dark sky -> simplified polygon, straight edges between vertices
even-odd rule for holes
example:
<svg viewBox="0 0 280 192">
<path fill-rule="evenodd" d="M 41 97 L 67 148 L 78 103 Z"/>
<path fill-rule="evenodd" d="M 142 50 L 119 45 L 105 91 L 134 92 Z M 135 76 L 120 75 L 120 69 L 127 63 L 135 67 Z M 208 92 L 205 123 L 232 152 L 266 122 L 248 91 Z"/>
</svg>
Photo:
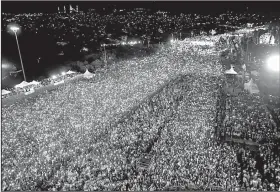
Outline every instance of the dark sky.
<svg viewBox="0 0 280 192">
<path fill-rule="evenodd" d="M 6 12 L 21 13 L 27 12 L 31 13 L 36 12 L 56 12 L 58 5 L 62 6 L 71 4 L 74 5 L 78 5 L 81 9 L 85 10 L 89 8 L 97 8 L 95 9 L 106 7 L 110 5 L 115 5 L 119 8 L 138 8 L 136 7 L 150 8 L 153 10 L 163 10 L 176 12 L 180 12 L 219 13 L 224 12 L 228 10 L 244 12 L 248 6 L 250 12 L 279 12 L 280 2 L 274 1 L 269 2 L 267 1 L 260 2 L 256 1 L 252 2 L 252 1 L 247 2 L 245 1 L 234 1 L 230 2 L 222 1 L 211 2 L 207 1 L 188 1 L 190 2 L 184 1 L 144 1 L 1 1 L 2 8 L 2 12 Z"/>
</svg>

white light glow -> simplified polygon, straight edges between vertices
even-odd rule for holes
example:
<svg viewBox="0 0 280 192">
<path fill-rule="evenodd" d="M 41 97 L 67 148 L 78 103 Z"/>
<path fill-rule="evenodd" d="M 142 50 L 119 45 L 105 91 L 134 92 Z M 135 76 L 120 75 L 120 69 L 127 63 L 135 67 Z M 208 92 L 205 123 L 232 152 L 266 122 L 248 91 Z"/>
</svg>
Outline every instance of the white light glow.
<svg viewBox="0 0 280 192">
<path fill-rule="evenodd" d="M 64 73 L 63 71 L 62 74 L 63 76 L 67 74 L 65 72 Z"/>
<path fill-rule="evenodd" d="M 273 55 L 275 56 L 271 56 L 267 61 L 267 65 L 268 69 L 273 71 L 278 72 L 280 71 L 280 67 L 279 60 L 279 58 L 280 60 L 279 55 Z"/>
<path fill-rule="evenodd" d="M 2 64 L 2 68 L 5 69 L 7 69 L 11 66 L 8 64 Z"/>
<path fill-rule="evenodd" d="M 58 77 L 54 75 L 53 77 L 52 75 L 52 79 L 56 79 Z"/>
<path fill-rule="evenodd" d="M 17 32 L 19 29 L 19 27 L 13 26 L 10 27 L 10 28 L 13 32 Z"/>
</svg>

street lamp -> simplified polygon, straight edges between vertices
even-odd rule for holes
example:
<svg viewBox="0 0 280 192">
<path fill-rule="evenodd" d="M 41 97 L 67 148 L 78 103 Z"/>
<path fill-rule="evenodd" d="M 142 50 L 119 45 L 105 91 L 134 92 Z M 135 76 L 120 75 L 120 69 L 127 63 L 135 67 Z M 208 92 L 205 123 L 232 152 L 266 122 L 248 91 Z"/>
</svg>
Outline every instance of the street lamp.
<svg viewBox="0 0 280 192">
<path fill-rule="evenodd" d="M 23 64 L 20 50 L 17 36 L 17 32 L 20 28 L 16 26 L 11 26 L 10 29 L 14 32 L 16 39 L 18 50 L 21 64 L 24 77 L 24 81 L 26 81 L 26 78 Z"/>
</svg>

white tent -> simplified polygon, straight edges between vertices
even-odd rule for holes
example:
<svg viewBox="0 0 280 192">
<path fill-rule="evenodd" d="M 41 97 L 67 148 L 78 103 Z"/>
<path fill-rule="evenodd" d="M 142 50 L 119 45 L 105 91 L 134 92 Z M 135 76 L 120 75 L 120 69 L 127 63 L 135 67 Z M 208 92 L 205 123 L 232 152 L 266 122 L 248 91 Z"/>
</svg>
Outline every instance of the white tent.
<svg viewBox="0 0 280 192">
<path fill-rule="evenodd" d="M 35 92 L 34 88 L 31 88 L 29 91 L 24 93 L 25 95 L 29 95 Z"/>
<path fill-rule="evenodd" d="M 259 39 L 259 43 L 262 44 L 275 44 L 275 39 L 273 35 L 272 34 L 272 38 L 270 33 L 264 33 L 266 34 L 261 35 Z M 270 39 L 271 36 L 271 41 Z"/>
<path fill-rule="evenodd" d="M 25 81 L 24 81 L 19 84 L 14 87 L 17 88 L 22 88 L 27 86 L 31 84 Z"/>
<path fill-rule="evenodd" d="M 237 75 L 237 73 L 233 68 L 233 66 L 231 66 L 231 69 L 225 71 L 225 74 Z"/>
<path fill-rule="evenodd" d="M 252 23 L 247 23 L 247 27 L 249 27 L 249 28 L 253 27 L 254 24 Z"/>
<path fill-rule="evenodd" d="M 28 84 L 33 85 L 31 84 L 35 85 L 39 85 L 41 83 L 39 82 L 34 80 Z"/>
<path fill-rule="evenodd" d="M 244 84 L 244 89 L 248 91 L 252 94 L 260 93 L 259 92 L 259 90 L 257 86 L 253 81 L 252 78 L 249 82 Z"/>
<path fill-rule="evenodd" d="M 54 85 L 57 85 L 65 83 L 64 82 L 64 80 L 60 80 L 62 81 L 56 82 L 55 81 Z"/>
<path fill-rule="evenodd" d="M 6 91 L 8 90 L 3 89 L 1 93 L 2 95 L 6 95 L 12 92 L 10 91 Z"/>
<path fill-rule="evenodd" d="M 67 75 L 77 73 L 70 70 L 67 72 L 66 73 Z"/>
<path fill-rule="evenodd" d="M 216 30 L 213 29 L 210 31 L 211 35 L 215 35 L 217 33 Z"/>
<path fill-rule="evenodd" d="M 89 72 L 87 69 L 85 73 L 84 72 L 84 77 L 88 79 L 93 78 L 93 76 L 94 74 Z"/>
</svg>

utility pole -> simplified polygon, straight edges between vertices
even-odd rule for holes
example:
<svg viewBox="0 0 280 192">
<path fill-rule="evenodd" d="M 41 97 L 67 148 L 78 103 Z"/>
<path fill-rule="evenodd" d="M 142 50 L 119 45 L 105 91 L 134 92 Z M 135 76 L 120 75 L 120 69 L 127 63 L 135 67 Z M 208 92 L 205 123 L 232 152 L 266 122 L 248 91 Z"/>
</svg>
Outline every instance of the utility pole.
<svg viewBox="0 0 280 192">
<path fill-rule="evenodd" d="M 23 64 L 21 54 L 19 45 L 17 36 L 17 32 L 19 29 L 20 28 L 14 26 L 12 27 L 11 28 L 11 29 L 14 33 L 16 38 L 17 46 L 19 54 L 21 65 L 23 73 L 24 79 L 24 81 L 26 81 L 26 77 Z"/>
</svg>

